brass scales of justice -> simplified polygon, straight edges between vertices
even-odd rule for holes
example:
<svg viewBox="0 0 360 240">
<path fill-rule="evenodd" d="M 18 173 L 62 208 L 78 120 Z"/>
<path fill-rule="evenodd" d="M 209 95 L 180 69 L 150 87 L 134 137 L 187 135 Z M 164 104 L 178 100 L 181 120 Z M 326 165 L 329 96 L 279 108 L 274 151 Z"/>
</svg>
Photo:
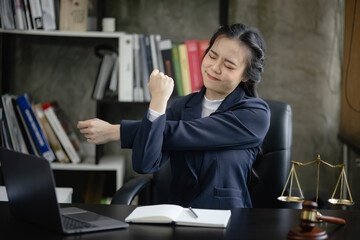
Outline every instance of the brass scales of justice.
<svg viewBox="0 0 360 240">
<path fill-rule="evenodd" d="M 320 164 L 324 164 L 332 168 L 341 168 L 341 172 L 339 177 L 334 191 L 331 198 L 327 201 L 334 205 L 342 205 L 349 206 L 354 204 L 351 194 L 345 171 L 344 168 L 344 164 L 333 165 L 326 162 L 321 159 L 319 154 L 317 155 L 317 159 L 306 163 L 302 163 L 294 161 L 291 161 L 292 163 L 291 171 L 290 172 L 285 185 L 282 192 L 281 196 L 278 197 L 278 200 L 286 202 L 294 202 L 298 203 L 304 201 L 304 197 L 300 185 L 295 169 L 295 165 L 300 166 L 305 166 L 310 165 L 317 164 L 317 171 L 316 192 L 316 202 L 318 202 L 319 182 L 319 178 Z M 301 196 L 292 196 L 293 182 L 295 178 L 295 180 Z M 347 192 L 349 193 L 349 199 L 343 199 L 344 192 L 343 187 L 345 182 Z M 284 196 L 285 191 L 290 180 L 290 188 L 288 196 Z M 339 198 L 335 198 L 335 195 L 339 187 L 340 184 Z"/>
</svg>

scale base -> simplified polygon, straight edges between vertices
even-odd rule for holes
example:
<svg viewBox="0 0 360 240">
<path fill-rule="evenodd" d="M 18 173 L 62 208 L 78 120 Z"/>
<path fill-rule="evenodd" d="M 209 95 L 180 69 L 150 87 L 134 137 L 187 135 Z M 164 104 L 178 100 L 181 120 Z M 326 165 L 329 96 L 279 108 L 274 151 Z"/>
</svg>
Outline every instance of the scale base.
<svg viewBox="0 0 360 240">
<path fill-rule="evenodd" d="M 328 235 L 327 235 L 326 231 L 320 228 L 315 227 L 310 231 L 304 231 L 304 229 L 300 227 L 297 227 L 290 230 L 287 236 L 288 239 L 295 240 L 313 240 L 324 239 L 328 239 Z"/>
</svg>

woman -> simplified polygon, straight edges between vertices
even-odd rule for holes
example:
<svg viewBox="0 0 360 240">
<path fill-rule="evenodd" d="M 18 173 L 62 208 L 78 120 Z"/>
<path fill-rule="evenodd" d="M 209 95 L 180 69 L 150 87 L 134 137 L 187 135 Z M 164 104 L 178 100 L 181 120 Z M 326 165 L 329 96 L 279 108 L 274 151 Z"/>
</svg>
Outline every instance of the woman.
<svg viewBox="0 0 360 240">
<path fill-rule="evenodd" d="M 257 97 L 256 84 L 260 82 L 264 59 L 264 42 L 258 31 L 241 24 L 235 24 L 219 28 L 212 38 L 203 58 L 201 66 L 204 86 L 201 91 L 174 100 L 171 107 L 167 109 L 167 102 L 173 90 L 174 83 L 171 78 L 155 69 L 151 74 L 148 87 L 152 96 L 149 109 L 142 121 L 123 120 L 120 125 L 113 125 L 98 119 L 93 119 L 79 122 L 78 127 L 90 143 L 100 144 L 115 140 L 121 140 L 122 148 L 133 148 L 132 160 L 134 170 L 140 173 L 152 173 L 160 169 L 165 162 L 170 159 L 173 178 L 171 184 L 170 203 L 178 204 L 186 207 L 227 209 L 237 207 L 253 207 L 247 186 L 250 176 L 251 168 L 259 152 L 261 145 L 269 127 L 270 119 L 269 107 L 264 101 Z"/>
</svg>

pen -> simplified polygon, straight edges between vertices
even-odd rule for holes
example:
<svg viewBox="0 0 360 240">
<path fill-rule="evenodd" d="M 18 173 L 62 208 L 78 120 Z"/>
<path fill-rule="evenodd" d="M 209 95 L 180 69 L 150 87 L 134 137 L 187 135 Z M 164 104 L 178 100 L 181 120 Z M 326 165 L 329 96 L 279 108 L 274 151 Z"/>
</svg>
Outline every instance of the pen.
<svg viewBox="0 0 360 240">
<path fill-rule="evenodd" d="M 197 217 L 198 219 L 198 216 L 192 208 L 193 207 L 189 207 L 189 209 L 196 219 Z"/>
</svg>

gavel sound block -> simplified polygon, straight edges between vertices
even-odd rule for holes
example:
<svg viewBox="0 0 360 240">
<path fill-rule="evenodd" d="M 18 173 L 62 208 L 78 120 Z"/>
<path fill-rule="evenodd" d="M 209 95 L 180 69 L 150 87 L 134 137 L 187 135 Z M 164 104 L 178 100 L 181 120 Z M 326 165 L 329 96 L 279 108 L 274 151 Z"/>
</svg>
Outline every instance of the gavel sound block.
<svg viewBox="0 0 360 240">
<path fill-rule="evenodd" d="M 321 220 L 339 224 L 346 224 L 345 220 L 338 218 L 326 216 L 323 216 L 316 211 L 318 206 L 316 202 L 308 201 L 303 202 L 303 208 L 301 213 L 301 217 L 300 226 L 294 228 L 289 231 L 288 236 L 287 234 L 288 239 L 300 240 L 305 239 L 313 240 L 322 239 L 327 239 L 328 235 L 325 230 L 321 229 L 322 228 L 315 227 L 315 223 L 317 220 Z"/>
</svg>

